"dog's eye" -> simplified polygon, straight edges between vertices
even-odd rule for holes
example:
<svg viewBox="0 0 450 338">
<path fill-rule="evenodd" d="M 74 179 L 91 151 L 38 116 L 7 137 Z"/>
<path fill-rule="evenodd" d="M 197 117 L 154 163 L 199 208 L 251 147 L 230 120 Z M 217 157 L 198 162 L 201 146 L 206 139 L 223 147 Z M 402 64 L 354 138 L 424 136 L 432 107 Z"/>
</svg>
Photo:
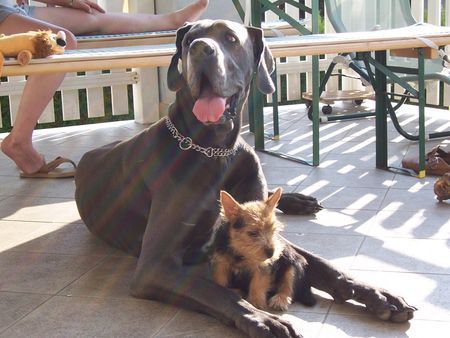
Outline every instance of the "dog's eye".
<svg viewBox="0 0 450 338">
<path fill-rule="evenodd" d="M 254 230 L 250 231 L 247 232 L 248 236 L 253 237 L 258 237 L 259 233 L 258 231 Z"/>
<path fill-rule="evenodd" d="M 235 43 L 238 41 L 236 36 L 234 34 L 228 33 L 225 36 L 225 37 L 228 42 Z"/>
<path fill-rule="evenodd" d="M 235 229 L 239 229 L 243 228 L 245 224 L 243 220 L 241 218 L 237 218 L 233 225 L 233 226 Z"/>
</svg>

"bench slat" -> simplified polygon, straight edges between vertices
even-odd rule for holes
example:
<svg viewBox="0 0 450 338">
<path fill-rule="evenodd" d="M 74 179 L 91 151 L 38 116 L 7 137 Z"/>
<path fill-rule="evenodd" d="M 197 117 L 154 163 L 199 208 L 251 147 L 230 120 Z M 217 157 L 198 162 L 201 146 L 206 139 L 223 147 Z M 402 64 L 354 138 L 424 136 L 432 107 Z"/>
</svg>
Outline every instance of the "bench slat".
<svg viewBox="0 0 450 338">
<path fill-rule="evenodd" d="M 429 39 L 437 45 L 445 45 L 450 44 L 450 27 L 443 27 L 428 25 L 416 25 L 405 28 L 361 33 L 349 33 L 323 34 L 303 36 L 291 36 L 267 38 L 267 44 L 275 57 L 298 56 L 314 55 L 347 52 L 386 50 L 390 49 L 428 47 L 425 43 L 416 37 L 423 37 Z M 33 59 L 27 66 L 20 66 L 15 59 L 8 59 L 5 63 L 2 75 L 7 76 L 41 73 L 62 72 L 74 72 L 94 70 L 122 68 L 156 67 L 169 65 L 171 57 L 175 51 L 175 46 L 171 44 L 164 44 L 160 45 L 130 46 L 123 47 L 71 50 L 62 55 L 57 55 L 42 59 Z"/>
</svg>

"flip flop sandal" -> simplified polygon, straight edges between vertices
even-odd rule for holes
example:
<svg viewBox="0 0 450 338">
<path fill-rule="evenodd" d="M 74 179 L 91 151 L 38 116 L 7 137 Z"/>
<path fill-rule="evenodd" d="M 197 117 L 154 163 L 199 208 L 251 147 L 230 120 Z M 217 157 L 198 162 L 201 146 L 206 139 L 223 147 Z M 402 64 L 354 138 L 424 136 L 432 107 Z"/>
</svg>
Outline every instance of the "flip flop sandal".
<svg viewBox="0 0 450 338">
<path fill-rule="evenodd" d="M 66 158 L 60 157 L 54 158 L 54 160 L 43 165 L 37 172 L 29 174 L 23 172 L 19 173 L 21 178 L 70 178 L 75 176 L 76 168 L 76 164 L 71 160 Z M 73 168 L 59 168 L 60 164 L 61 165 L 65 163 L 72 164 Z"/>
<path fill-rule="evenodd" d="M 432 150 L 426 154 L 425 167 L 426 174 L 431 175 L 441 176 L 450 171 L 450 153 L 445 152 L 443 149 L 438 146 L 431 149 Z M 417 174 L 419 171 L 419 161 L 418 156 L 414 158 L 404 159 L 402 162 L 402 166 L 405 168 L 414 170 Z"/>
<path fill-rule="evenodd" d="M 450 173 L 447 173 L 444 175 L 435 182 L 434 187 L 434 191 L 438 200 L 441 202 L 444 200 L 450 199 Z"/>
</svg>

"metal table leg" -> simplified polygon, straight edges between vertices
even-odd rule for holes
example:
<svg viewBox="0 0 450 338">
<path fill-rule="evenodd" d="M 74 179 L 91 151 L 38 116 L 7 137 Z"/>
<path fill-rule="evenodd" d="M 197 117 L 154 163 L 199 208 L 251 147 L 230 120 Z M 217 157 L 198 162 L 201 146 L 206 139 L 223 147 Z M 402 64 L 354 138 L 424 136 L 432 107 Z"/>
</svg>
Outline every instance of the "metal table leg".
<svg viewBox="0 0 450 338">
<path fill-rule="evenodd" d="M 419 178 L 424 178 L 426 174 L 425 169 L 425 118 L 424 113 L 425 107 L 426 93 L 424 76 L 424 52 L 423 48 L 419 48 L 418 53 L 418 66 L 419 80 L 418 85 L 419 107 L 419 172 L 418 174 Z"/>
<path fill-rule="evenodd" d="M 375 111 L 376 121 L 376 167 L 378 168 L 387 169 L 388 165 L 387 161 L 388 157 L 387 134 L 387 100 L 386 89 L 387 81 L 386 76 L 380 69 L 376 68 L 375 71 L 375 86 L 374 84 L 376 107 Z M 377 51 L 375 54 L 375 60 L 381 64 L 386 66 L 386 51 Z"/>
</svg>

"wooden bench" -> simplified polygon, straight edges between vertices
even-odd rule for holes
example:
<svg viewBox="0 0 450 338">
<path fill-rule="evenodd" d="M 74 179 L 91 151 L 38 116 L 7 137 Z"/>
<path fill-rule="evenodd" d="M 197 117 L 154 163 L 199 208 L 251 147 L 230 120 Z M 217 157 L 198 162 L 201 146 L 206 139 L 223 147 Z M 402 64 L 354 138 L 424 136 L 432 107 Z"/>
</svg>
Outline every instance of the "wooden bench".
<svg viewBox="0 0 450 338">
<path fill-rule="evenodd" d="M 413 26 L 385 31 L 364 32 L 366 34 L 354 33 L 322 34 L 302 36 L 296 35 L 280 37 L 268 37 L 266 42 L 274 57 L 303 56 L 348 52 L 386 51 L 392 49 L 429 48 L 425 42 L 424 38 L 429 40 L 436 45 L 441 46 L 450 44 L 450 27 L 428 26 Z M 3 76 L 24 75 L 41 73 L 62 72 L 79 72 L 93 70 L 124 68 L 159 67 L 168 65 L 175 50 L 174 43 L 165 44 L 85 49 L 72 50 L 62 55 L 53 56 L 46 59 L 35 59 L 25 66 L 20 66 L 16 60 L 6 60 L 3 70 Z M 377 166 L 386 167 L 387 159 L 377 160 Z M 424 141 L 421 140 L 421 162 L 424 163 Z M 263 130 L 257 129 L 255 133 L 255 138 L 262 138 Z M 383 143 L 382 147 L 386 147 L 387 139 L 379 140 L 377 136 L 377 143 Z M 385 113 L 380 110 L 378 119 L 385 118 Z M 419 128 L 423 134 L 424 125 L 422 120 Z M 423 110 L 421 114 L 423 121 Z"/>
<path fill-rule="evenodd" d="M 67 51 L 65 54 L 52 56 L 44 59 L 33 59 L 27 66 L 20 66 L 15 59 L 9 59 L 5 62 L 2 76 L 26 75 L 39 73 L 68 72 L 124 68 L 154 67 L 167 66 L 175 49 L 174 43 L 156 43 L 161 37 L 155 35 L 154 39 L 150 38 L 134 39 L 133 45 L 117 47 L 97 48 L 87 48 L 91 42 L 81 42 L 81 49 Z M 426 44 L 416 37 L 427 38 L 437 45 L 445 45 L 450 43 L 450 27 L 428 27 L 425 31 L 419 27 L 408 27 L 408 29 L 396 29 L 390 30 L 390 34 L 384 34 L 379 31 L 367 32 L 363 35 L 356 33 L 346 33 L 311 35 L 306 36 L 292 35 L 281 37 L 266 37 L 267 44 L 274 57 L 301 56 L 315 55 L 344 52 L 371 51 L 387 50 L 391 49 L 428 48 Z M 164 39 L 174 39 L 173 32 L 171 36 L 167 35 Z M 142 45 L 145 39 L 153 44 Z M 102 44 L 98 40 L 95 44 Z"/>
</svg>

